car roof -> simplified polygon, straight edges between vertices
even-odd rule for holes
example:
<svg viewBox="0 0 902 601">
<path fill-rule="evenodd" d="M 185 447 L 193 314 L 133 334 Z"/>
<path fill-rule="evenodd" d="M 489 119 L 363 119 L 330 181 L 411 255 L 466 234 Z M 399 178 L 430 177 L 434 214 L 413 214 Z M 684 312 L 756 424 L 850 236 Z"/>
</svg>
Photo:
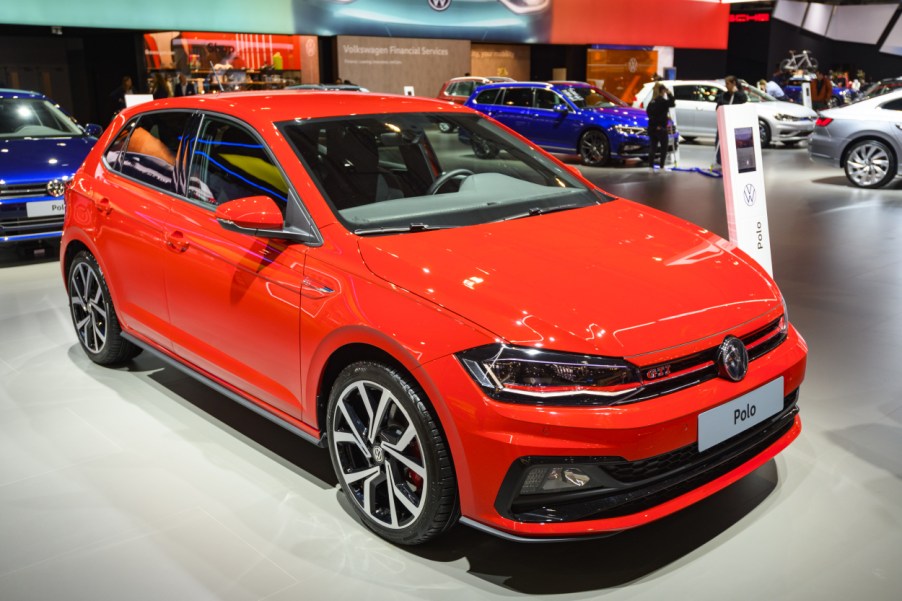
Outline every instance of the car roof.
<svg viewBox="0 0 902 601">
<path fill-rule="evenodd" d="M 49 98 L 38 92 L 14 89 L 0 88 L 0 98 L 21 98 L 44 99 L 49 100 Z"/>
<path fill-rule="evenodd" d="M 509 82 L 516 81 L 512 78 L 499 76 L 462 76 L 460 77 L 455 77 L 450 79 L 447 83 L 463 81 L 480 81 L 478 82 L 489 81 L 494 83 Z"/>
<path fill-rule="evenodd" d="M 135 115 L 152 110 L 167 109 L 208 110 L 235 116 L 249 123 L 264 127 L 274 122 L 334 117 L 342 117 L 353 114 L 378 114 L 408 112 L 472 112 L 467 108 L 437 100 L 418 97 L 373 93 L 365 94 L 347 91 L 293 90 L 270 90 L 221 93 L 168 98 L 140 104 L 122 111 L 123 117 L 130 118 Z"/>
<path fill-rule="evenodd" d="M 591 87 L 589 84 L 576 82 L 570 83 L 531 82 L 513 81 L 506 82 L 487 84 L 479 89 L 512 88 L 530 88 L 559 89 L 565 87 Z"/>
</svg>

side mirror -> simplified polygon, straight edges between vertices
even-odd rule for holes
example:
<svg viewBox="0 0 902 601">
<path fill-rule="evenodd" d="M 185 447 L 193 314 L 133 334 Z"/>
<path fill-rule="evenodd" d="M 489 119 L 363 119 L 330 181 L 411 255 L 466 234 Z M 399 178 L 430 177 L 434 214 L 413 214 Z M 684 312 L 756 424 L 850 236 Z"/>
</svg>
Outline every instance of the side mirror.
<svg viewBox="0 0 902 601">
<path fill-rule="evenodd" d="M 221 226 L 225 229 L 256 236 L 261 235 L 281 233 L 284 226 L 284 216 L 275 202 L 267 196 L 252 196 L 225 202 L 217 207 L 215 215 Z"/>
<path fill-rule="evenodd" d="M 103 126 L 96 124 L 90 123 L 85 125 L 84 130 L 87 135 L 96 138 L 100 136 L 103 132 Z"/>
<path fill-rule="evenodd" d="M 558 104 L 553 107 L 553 109 L 555 112 L 563 115 L 568 113 L 569 109 L 567 105 L 565 104 Z"/>
</svg>

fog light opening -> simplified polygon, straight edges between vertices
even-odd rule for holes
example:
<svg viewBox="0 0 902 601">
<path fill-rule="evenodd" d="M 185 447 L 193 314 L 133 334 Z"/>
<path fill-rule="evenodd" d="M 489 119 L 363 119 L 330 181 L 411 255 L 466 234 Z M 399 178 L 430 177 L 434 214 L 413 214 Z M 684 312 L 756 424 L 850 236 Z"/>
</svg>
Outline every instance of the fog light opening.
<svg viewBox="0 0 902 601">
<path fill-rule="evenodd" d="M 554 492 L 564 492 L 571 490 L 600 487 L 602 484 L 600 479 L 594 479 L 590 474 L 591 468 L 587 469 L 578 467 L 564 466 L 543 465 L 531 468 L 524 478 L 520 493 L 524 495 Z"/>
</svg>

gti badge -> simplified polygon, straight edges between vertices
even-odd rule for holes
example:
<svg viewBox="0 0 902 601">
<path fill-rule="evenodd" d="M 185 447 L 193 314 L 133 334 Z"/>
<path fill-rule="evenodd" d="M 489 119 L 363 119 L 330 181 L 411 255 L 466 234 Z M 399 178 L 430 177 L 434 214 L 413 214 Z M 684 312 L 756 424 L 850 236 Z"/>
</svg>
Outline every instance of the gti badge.
<svg viewBox="0 0 902 601">
<path fill-rule="evenodd" d="M 66 185 L 64 181 L 60 179 L 55 179 L 50 181 L 47 185 L 47 191 L 50 196 L 55 197 L 60 197 L 64 195 L 65 191 Z"/>
<path fill-rule="evenodd" d="M 449 8 L 450 4 L 451 4 L 451 0 L 428 0 L 430 6 L 433 10 L 438 11 L 443 11 Z"/>
<path fill-rule="evenodd" d="M 749 360 L 747 350 L 743 342 L 739 339 L 733 336 L 727 336 L 718 349 L 716 361 L 719 375 L 734 382 L 739 382 L 745 377 L 748 371 Z"/>
<path fill-rule="evenodd" d="M 756 198 L 756 190 L 752 183 L 748 183 L 744 188 L 743 193 L 745 201 L 748 206 L 753 206 L 755 202 Z"/>
</svg>

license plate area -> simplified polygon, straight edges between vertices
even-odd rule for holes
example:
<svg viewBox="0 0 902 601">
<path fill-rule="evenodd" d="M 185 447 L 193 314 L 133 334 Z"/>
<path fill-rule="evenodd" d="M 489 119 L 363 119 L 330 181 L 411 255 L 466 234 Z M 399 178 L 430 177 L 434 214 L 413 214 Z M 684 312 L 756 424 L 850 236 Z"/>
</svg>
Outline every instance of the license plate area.
<svg viewBox="0 0 902 601">
<path fill-rule="evenodd" d="M 65 212 L 65 202 L 62 197 L 57 200 L 26 202 L 26 214 L 28 218 L 56 216 L 62 216 Z"/>
<path fill-rule="evenodd" d="M 781 377 L 725 404 L 699 414 L 698 419 L 698 451 L 702 452 L 743 432 L 777 414 L 783 409 L 783 378 Z"/>
</svg>

